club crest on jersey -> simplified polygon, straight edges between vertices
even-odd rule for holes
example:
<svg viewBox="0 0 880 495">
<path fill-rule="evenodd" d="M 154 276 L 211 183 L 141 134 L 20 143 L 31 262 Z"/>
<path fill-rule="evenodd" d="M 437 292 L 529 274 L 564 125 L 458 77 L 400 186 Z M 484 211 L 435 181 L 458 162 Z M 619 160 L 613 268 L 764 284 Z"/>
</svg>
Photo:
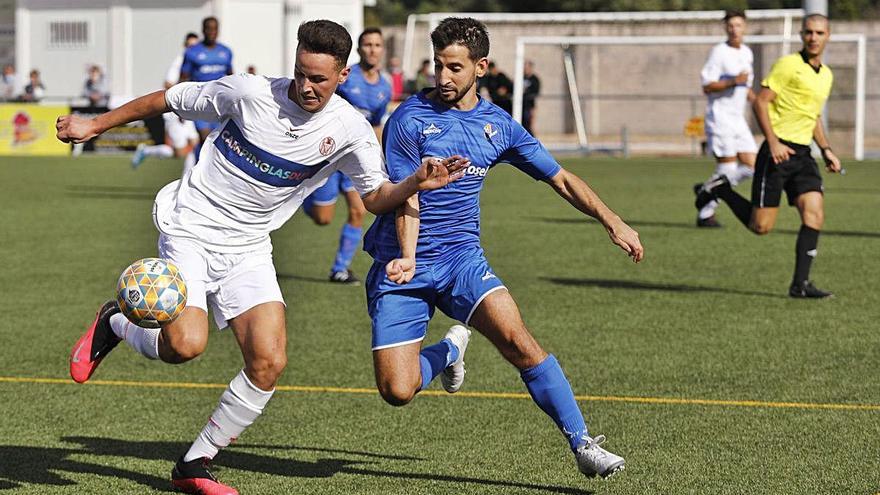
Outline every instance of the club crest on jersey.
<svg viewBox="0 0 880 495">
<path fill-rule="evenodd" d="M 495 136 L 498 132 L 496 129 L 494 129 L 491 123 L 487 123 L 484 127 L 484 133 L 487 139 L 491 140 L 491 138 Z"/>
<path fill-rule="evenodd" d="M 322 139 L 319 145 L 319 151 L 321 155 L 326 156 L 330 155 L 335 151 L 336 145 L 335 140 L 329 136 Z"/>
<path fill-rule="evenodd" d="M 428 127 L 423 130 L 423 135 L 438 134 L 442 132 L 442 130 L 433 123 L 431 123 Z"/>
</svg>

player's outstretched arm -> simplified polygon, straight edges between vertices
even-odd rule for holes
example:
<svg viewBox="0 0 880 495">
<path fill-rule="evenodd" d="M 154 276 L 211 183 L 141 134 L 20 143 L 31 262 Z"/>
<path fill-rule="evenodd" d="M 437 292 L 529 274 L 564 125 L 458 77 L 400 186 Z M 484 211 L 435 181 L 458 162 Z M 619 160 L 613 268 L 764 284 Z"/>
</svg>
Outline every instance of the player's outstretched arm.
<svg viewBox="0 0 880 495">
<path fill-rule="evenodd" d="M 408 283 L 414 277 L 416 264 L 415 259 L 419 230 L 419 200 L 417 194 L 407 199 L 405 203 L 397 209 L 395 222 L 398 240 L 401 250 L 401 257 L 390 261 L 386 266 L 386 273 L 389 279 L 398 284 Z"/>
<path fill-rule="evenodd" d="M 399 183 L 385 182 L 377 189 L 363 196 L 362 199 L 367 210 L 376 215 L 386 214 L 393 211 L 401 205 L 410 197 L 422 190 L 429 190 L 441 188 L 463 176 L 465 170 L 470 163 L 469 159 L 455 155 L 444 159 L 428 157 L 422 160 L 421 164 L 415 172 Z"/>
<path fill-rule="evenodd" d="M 641 244 L 638 233 L 630 227 L 603 202 L 582 179 L 562 168 L 558 173 L 547 181 L 558 194 L 580 211 L 598 220 L 605 228 L 612 242 L 622 249 L 637 263 L 644 258 L 644 250 Z"/>
<path fill-rule="evenodd" d="M 56 125 L 56 138 L 66 143 L 84 143 L 111 128 L 164 113 L 169 110 L 165 98 L 165 91 L 161 90 L 138 98 L 118 108 L 92 118 L 85 118 L 75 115 L 64 115 L 57 118 Z"/>
</svg>

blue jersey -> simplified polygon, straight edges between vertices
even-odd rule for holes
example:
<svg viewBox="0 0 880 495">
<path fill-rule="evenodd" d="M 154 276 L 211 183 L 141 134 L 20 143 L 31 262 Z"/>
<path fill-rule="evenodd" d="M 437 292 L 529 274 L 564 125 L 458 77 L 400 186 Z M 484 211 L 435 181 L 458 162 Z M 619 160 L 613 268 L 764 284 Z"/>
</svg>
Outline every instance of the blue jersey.
<svg viewBox="0 0 880 495">
<path fill-rule="evenodd" d="M 456 154 L 469 158 L 471 162 L 463 178 L 440 189 L 419 192 L 420 226 L 416 257 L 417 261 L 430 263 L 454 254 L 469 246 L 479 247 L 480 227 L 479 195 L 488 171 L 498 163 L 510 163 L 536 180 L 547 180 L 562 169 L 545 148 L 505 111 L 481 98 L 475 108 L 466 112 L 451 109 L 426 99 L 426 90 L 409 98 L 392 114 L 383 132 L 383 144 L 390 181 L 400 182 L 416 170 L 424 157 L 448 157 Z M 376 261 L 385 262 L 400 256 L 400 252 L 395 225 L 395 212 L 378 217 L 366 234 L 364 248 Z"/>
<path fill-rule="evenodd" d="M 206 47 L 202 41 L 185 50 L 183 62 L 181 68 L 181 73 L 187 73 L 190 81 L 198 82 L 213 81 L 232 73 L 232 53 L 230 49 L 223 44 L 217 43 L 211 48 Z"/>
<path fill-rule="evenodd" d="M 351 67 L 350 73 L 345 82 L 337 88 L 337 93 L 362 113 L 373 126 L 381 125 L 382 121 L 386 114 L 388 105 L 391 99 L 391 82 L 382 74 L 376 83 L 371 83 L 366 80 L 359 64 Z"/>
</svg>

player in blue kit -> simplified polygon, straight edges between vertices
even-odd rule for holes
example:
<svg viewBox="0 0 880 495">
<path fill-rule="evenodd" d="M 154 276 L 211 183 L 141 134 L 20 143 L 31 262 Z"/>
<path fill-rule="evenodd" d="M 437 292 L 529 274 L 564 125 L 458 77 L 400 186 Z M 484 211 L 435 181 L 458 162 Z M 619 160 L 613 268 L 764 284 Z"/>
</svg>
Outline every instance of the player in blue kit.
<svg viewBox="0 0 880 495">
<path fill-rule="evenodd" d="M 185 50 L 183 62 L 181 66 L 179 82 L 191 81 L 196 82 L 202 82 L 213 81 L 225 76 L 233 74 L 231 49 L 217 41 L 219 30 L 219 23 L 216 17 L 211 16 L 203 19 L 202 24 L 203 40 Z M 209 134 L 218 127 L 219 123 L 195 120 L 194 122 L 203 143 Z"/>
<path fill-rule="evenodd" d="M 392 405 L 405 405 L 439 374 L 446 390 L 451 393 L 461 388 L 465 373 L 463 359 L 471 331 L 455 324 L 440 342 L 422 349 L 421 344 L 435 308 L 484 334 L 518 371 L 534 401 L 556 424 L 566 438 L 583 475 L 607 477 L 624 468 L 624 459 L 600 447 L 605 436 L 591 437 L 568 382 L 556 358 L 544 351 L 523 324 L 517 305 L 487 261 L 480 244 L 479 194 L 488 171 L 499 163 L 509 163 L 535 179 L 544 181 L 577 209 L 601 222 L 613 243 L 623 249 L 636 263 L 644 257 L 638 234 L 609 209 L 584 181 L 562 168 L 536 139 L 501 109 L 477 95 L 476 80 L 487 72 L 489 41 L 485 26 L 471 18 L 446 18 L 431 34 L 437 85 L 407 99 L 390 117 L 382 136 L 390 180 L 402 180 L 427 158 L 462 154 L 471 161 L 464 177 L 454 184 L 415 195 L 394 214 L 380 215 L 365 236 L 365 248 L 375 260 L 366 281 L 368 308 L 373 324 L 372 344 L 376 384 L 383 398 Z"/>
<path fill-rule="evenodd" d="M 349 268 L 361 240 L 363 221 L 366 211 L 362 202 L 348 177 L 341 173 L 336 173 L 330 177 L 326 183 L 307 198 L 303 205 L 304 211 L 319 225 L 328 225 L 335 215 L 335 205 L 339 195 L 344 196 L 348 207 L 348 219 L 341 229 L 339 244 L 329 276 L 331 282 L 353 285 L 360 283 L 358 279 Z M 387 107 L 391 97 L 391 85 L 387 76 L 380 71 L 380 64 L 385 52 L 382 32 L 377 28 L 367 28 L 359 35 L 358 44 L 359 63 L 350 67 L 350 72 L 344 83 L 337 88 L 337 93 L 365 116 L 376 132 L 378 137 L 381 133 L 381 126 L 387 113 Z"/>
</svg>

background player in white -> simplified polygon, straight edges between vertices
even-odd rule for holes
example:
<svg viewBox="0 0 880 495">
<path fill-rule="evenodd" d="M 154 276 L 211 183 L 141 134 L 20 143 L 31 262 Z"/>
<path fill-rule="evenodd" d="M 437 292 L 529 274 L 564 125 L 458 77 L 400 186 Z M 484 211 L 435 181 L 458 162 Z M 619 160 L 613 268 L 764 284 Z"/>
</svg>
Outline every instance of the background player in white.
<svg viewBox="0 0 880 495">
<path fill-rule="evenodd" d="M 168 158 L 175 157 L 179 158 L 184 157 L 183 176 L 195 164 L 196 160 L 194 149 L 201 139 L 192 121 L 182 119 L 172 112 L 166 112 L 163 116 L 165 131 L 166 143 L 148 146 L 142 144 L 138 146 L 131 160 L 132 166 L 137 168 L 146 157 Z M 167 90 L 179 81 L 180 69 L 183 62 L 183 51 L 174 58 L 165 76 L 164 86 Z M 184 37 L 184 50 L 198 42 L 198 35 L 191 32 Z"/>
<path fill-rule="evenodd" d="M 753 177 L 757 146 L 745 116 L 747 104 L 755 99 L 751 88 L 754 75 L 752 50 L 742 42 L 747 25 L 744 11 L 730 10 L 723 19 L 728 40 L 714 46 L 701 72 L 701 83 L 708 100 L 706 109 L 705 126 L 708 147 L 716 159 L 716 169 L 709 181 L 723 175 L 734 185 Z M 715 218 L 715 211 L 718 205 L 717 201 L 713 201 L 698 210 L 696 225 L 700 227 L 721 227 Z M 694 186 L 695 193 L 702 187 L 701 183 Z"/>
<path fill-rule="evenodd" d="M 379 215 L 391 211 L 422 189 L 442 187 L 460 176 L 465 160 L 426 160 L 413 174 L 397 184 L 389 183 L 377 137 L 363 116 L 334 92 L 349 73 L 345 65 L 351 49 L 351 38 L 343 27 L 330 21 L 310 21 L 299 26 L 294 79 L 239 75 L 225 77 L 215 81 L 183 83 L 136 99 L 126 105 L 92 119 L 62 115 L 57 122 L 57 137 L 64 142 L 84 142 L 115 126 L 171 110 L 182 117 L 219 122 L 220 126 L 201 152 L 199 164 L 186 176 L 164 187 L 155 198 L 154 220 L 159 232 L 159 253 L 179 267 L 189 287 L 187 306 L 178 319 L 160 329 L 141 328 L 129 322 L 111 300 L 100 309 L 93 324 L 73 348 L 69 373 L 76 382 L 86 382 L 109 351 L 123 340 L 143 356 L 175 364 L 190 360 L 205 351 L 208 335 L 208 306 L 219 328 L 231 326 L 244 358 L 244 367 L 231 382 L 201 433 L 172 471 L 173 485 L 189 493 L 229 495 L 238 492 L 216 481 L 205 464 L 244 431 L 262 412 L 287 361 L 284 304 L 273 265 L 270 232 L 280 227 L 296 212 L 303 198 L 339 169 L 351 178 L 367 209 Z"/>
</svg>

